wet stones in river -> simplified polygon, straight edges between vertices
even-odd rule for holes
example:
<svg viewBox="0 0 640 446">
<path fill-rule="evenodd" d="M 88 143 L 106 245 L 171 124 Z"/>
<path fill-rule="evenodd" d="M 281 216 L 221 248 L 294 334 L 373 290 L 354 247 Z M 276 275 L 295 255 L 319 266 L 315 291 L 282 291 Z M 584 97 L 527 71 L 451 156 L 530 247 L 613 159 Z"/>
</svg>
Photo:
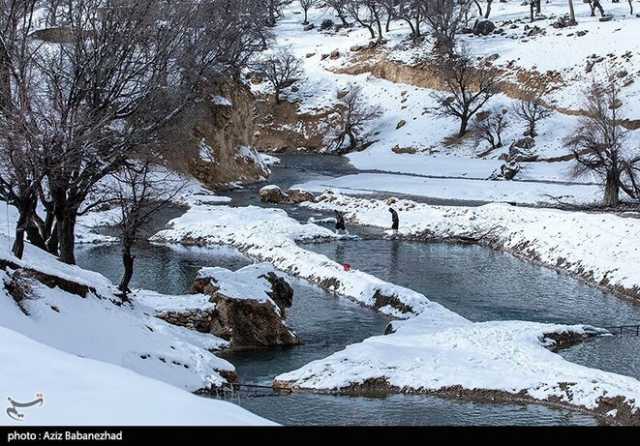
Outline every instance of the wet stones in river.
<svg viewBox="0 0 640 446">
<path fill-rule="evenodd" d="M 297 204 L 308 201 L 314 201 L 315 197 L 311 193 L 299 190 L 290 190 L 285 193 L 279 186 L 273 185 L 268 185 L 259 190 L 259 194 L 262 202 L 277 204 Z"/>
<path fill-rule="evenodd" d="M 286 325 L 286 309 L 292 306 L 294 292 L 288 282 L 282 277 L 276 274 L 272 266 L 267 264 L 259 264 L 247 267 L 235 272 L 219 268 L 206 268 L 200 271 L 193 288 L 195 292 L 209 295 L 215 308 L 212 314 L 211 333 L 229 341 L 232 349 L 249 349 L 279 346 L 297 345 L 303 343 L 296 333 Z"/>
</svg>

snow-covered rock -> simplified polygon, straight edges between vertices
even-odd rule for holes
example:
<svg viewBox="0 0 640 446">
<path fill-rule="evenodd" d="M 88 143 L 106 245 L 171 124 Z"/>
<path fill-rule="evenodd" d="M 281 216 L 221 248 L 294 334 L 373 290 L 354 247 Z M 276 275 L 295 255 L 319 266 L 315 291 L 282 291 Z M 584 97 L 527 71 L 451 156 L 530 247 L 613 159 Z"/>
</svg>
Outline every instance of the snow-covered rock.
<svg viewBox="0 0 640 446">
<path fill-rule="evenodd" d="M 262 348 L 278 345 L 296 345 L 302 343 L 294 331 L 286 325 L 286 311 L 293 303 L 293 290 L 284 278 L 276 274 L 274 268 L 267 263 L 249 266 L 233 272 L 223 268 L 204 268 L 199 272 L 194 285 L 194 291 L 208 295 L 215 308 L 209 314 L 210 331 L 217 336 L 229 340 L 231 348 L 236 349 Z"/>
</svg>

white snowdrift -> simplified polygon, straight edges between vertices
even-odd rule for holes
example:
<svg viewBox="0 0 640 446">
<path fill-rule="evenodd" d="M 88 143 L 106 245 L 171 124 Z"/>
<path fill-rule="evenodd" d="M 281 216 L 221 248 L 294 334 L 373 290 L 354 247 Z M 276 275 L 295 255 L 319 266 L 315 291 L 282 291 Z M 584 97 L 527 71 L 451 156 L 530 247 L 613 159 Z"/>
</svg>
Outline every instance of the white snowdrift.
<svg viewBox="0 0 640 446">
<path fill-rule="evenodd" d="M 388 193 L 410 195 L 445 200 L 456 200 L 490 202 L 514 202 L 522 204 L 534 205 L 558 202 L 574 204 L 593 204 L 600 200 L 602 193 L 601 186 L 582 184 L 567 185 L 535 182 L 474 180 L 438 178 L 428 178 L 416 176 L 389 174 L 358 174 L 340 177 L 335 179 L 313 180 L 292 187 L 312 192 L 322 192 L 326 190 L 334 190 L 345 194 L 358 195 L 373 193 Z"/>
<path fill-rule="evenodd" d="M 261 302 L 271 302 L 275 305 L 268 294 L 272 289 L 272 284 L 263 276 L 276 271 L 269 263 L 262 263 L 260 264 L 250 265 L 237 271 L 231 271 L 224 268 L 216 267 L 202 268 L 197 275 L 197 279 L 213 279 L 219 287 L 219 292 L 226 297 L 237 300 L 242 300 L 249 299 Z"/>
<path fill-rule="evenodd" d="M 491 322 L 473 323 L 463 320 L 444 323 L 427 312 L 415 318 L 394 324 L 400 327 L 395 334 L 370 338 L 324 359 L 313 362 L 297 370 L 276 377 L 277 385 L 321 391 L 347 391 L 376 381 L 387 389 L 402 392 L 445 392 L 461 388 L 467 391 L 493 391 L 509 394 L 516 398 L 555 402 L 606 413 L 616 405 L 609 406 L 605 400 L 620 398 L 636 416 L 640 410 L 640 382 L 635 379 L 573 364 L 546 348 L 555 343 L 544 336 L 548 334 L 574 334 L 579 336 L 601 332 L 586 326 L 564 326 L 524 322 Z"/>
<path fill-rule="evenodd" d="M 152 238 L 157 241 L 211 245 L 225 244 L 234 246 L 252 258 L 273 264 L 276 268 L 301 278 L 320 284 L 336 293 L 347 297 L 365 305 L 378 308 L 383 313 L 399 317 L 406 317 L 405 311 L 391 305 L 376 305 L 376 293 L 396 297 L 401 304 L 410 307 L 410 313 L 417 314 L 435 305 L 431 303 L 422 295 L 411 290 L 388 283 L 368 274 L 358 271 L 345 271 L 344 267 L 330 260 L 325 256 L 307 251 L 295 242 L 309 242 L 339 238 L 336 234 L 329 230 L 313 224 L 301 224 L 289 217 L 284 210 L 253 207 L 234 208 L 223 206 L 194 206 L 184 215 L 170 222 L 171 229 L 161 231 Z"/>
<path fill-rule="evenodd" d="M 640 272 L 637 267 L 640 262 L 640 220 L 605 214 L 514 207 L 506 204 L 492 204 L 480 207 L 452 207 L 421 204 L 406 200 L 399 200 L 392 205 L 400 214 L 400 235 L 408 237 L 443 238 L 457 238 L 461 237 L 484 238 L 483 241 L 499 249 L 503 249 L 555 268 L 570 272 L 594 284 L 601 285 L 640 298 Z M 348 219 L 360 224 L 382 227 L 390 227 L 389 201 L 360 199 L 328 193 L 320 197 L 320 203 L 306 205 L 315 209 L 338 209 L 344 212 Z"/>
<path fill-rule="evenodd" d="M 44 345 L 6 328 L 0 326 L 0 397 L 5 403 L 9 397 L 16 401 L 26 403 L 34 400 L 37 393 L 43 393 L 45 405 L 18 410 L 25 417 L 20 421 L 16 421 L 2 414 L 0 425 L 19 426 L 29 425 L 48 426 L 64 425 L 79 426 L 136 425 L 148 426 L 153 425 L 221 425 L 230 426 L 253 425 L 272 425 L 272 423 L 230 403 L 198 397 L 185 391 L 114 365 L 79 357 Z"/>
<path fill-rule="evenodd" d="M 60 263 L 52 256 L 27 244 L 24 260 L 20 261 L 9 253 L 9 241 L 0 235 L 0 259 L 20 267 L 27 268 L 91 287 L 96 290 L 96 294 L 90 293 L 85 298 L 58 288 L 50 288 L 37 281 L 25 279 L 18 279 L 27 291 L 27 298 L 21 302 L 28 315 L 23 312 L 7 292 L 5 285 L 13 281 L 11 268 L 0 271 L 0 313 L 0 326 L 19 332 L 35 340 L 75 355 L 111 363 L 189 391 L 194 391 L 227 382 L 219 373 L 235 371 L 232 364 L 213 355 L 210 350 L 217 350 L 227 345 L 224 340 L 171 325 L 153 316 L 155 310 L 144 305 L 144 300 L 131 306 L 117 306 L 118 298 L 114 296 L 114 286 L 105 278 L 98 274 Z"/>
</svg>

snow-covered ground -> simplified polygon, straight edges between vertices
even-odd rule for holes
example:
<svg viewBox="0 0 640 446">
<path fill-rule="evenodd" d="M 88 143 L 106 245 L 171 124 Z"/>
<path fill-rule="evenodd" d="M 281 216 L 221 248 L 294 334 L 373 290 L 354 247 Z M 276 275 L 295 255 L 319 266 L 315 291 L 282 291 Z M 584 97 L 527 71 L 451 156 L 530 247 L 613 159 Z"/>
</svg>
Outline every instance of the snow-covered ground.
<svg viewBox="0 0 640 446">
<path fill-rule="evenodd" d="M 486 143 L 471 137 L 454 144 L 446 141 L 457 132 L 458 122 L 437 116 L 434 111 L 436 103 L 429 88 L 392 82 L 372 76 L 366 67 L 381 63 L 413 64 L 430 50 L 430 40 L 417 47 L 408 40 L 409 28 L 402 21 L 393 21 L 384 48 L 365 54 L 352 51 L 351 47 L 368 44 L 370 37 L 367 30 L 357 26 L 337 33 L 318 31 L 318 25 L 327 17 L 339 22 L 328 9 L 313 8 L 309 16 L 316 29 L 304 32 L 296 3 L 285 9 L 285 16 L 275 29 L 276 46 L 288 49 L 302 61 L 305 73 L 303 85 L 297 93 L 289 92 L 289 99 L 298 102 L 300 113 L 318 113 L 332 108 L 338 101 L 336 92 L 354 85 L 360 86 L 367 103 L 383 107 L 383 115 L 369 125 L 377 141 L 367 150 L 349 155 L 350 160 L 357 169 L 431 176 L 446 176 L 487 179 L 502 163 L 498 158 L 506 153 L 510 144 L 522 137 L 524 126 L 513 115 L 503 137 L 505 146 L 482 158 L 477 157 L 487 149 Z M 528 7 L 516 2 L 493 2 L 491 18 L 505 33 L 486 36 L 460 36 L 460 42 L 476 57 L 492 56 L 493 64 L 505 70 L 504 79 L 515 84 L 531 71 L 552 80 L 557 72 L 559 81 L 548 80 L 554 91 L 545 100 L 555 108 L 552 115 L 540 124 L 532 153 L 542 158 L 562 156 L 570 153 L 564 142 L 576 127 L 580 118 L 572 113 L 583 108 L 583 92 L 593 79 L 602 79 L 605 68 L 618 75 L 624 84 L 622 113 L 629 119 L 640 119 L 640 110 L 635 99 L 640 95 L 640 85 L 632 80 L 640 70 L 640 19 L 629 15 L 627 3 L 608 4 L 604 7 L 614 20 L 604 23 L 591 16 L 589 4 L 575 3 L 578 26 L 555 30 L 551 24 L 568 12 L 567 1 L 553 0 L 542 5 L 544 17 L 528 24 Z M 478 183 L 461 181 L 452 185 L 430 184 L 419 194 L 432 198 L 498 200 L 518 201 L 522 203 L 553 202 L 567 198 L 567 202 L 586 203 L 602 198 L 599 188 L 542 184 L 534 186 L 482 184 L 482 188 L 492 189 L 480 198 Z M 573 161 L 556 162 L 525 162 L 517 179 L 582 183 L 599 182 L 593 177 L 573 178 Z M 400 186 L 390 189 L 389 184 L 396 181 L 413 189 L 421 189 L 421 180 L 388 177 L 377 183 L 368 178 L 358 179 L 358 188 L 386 192 L 396 192 Z M 485 109 L 511 109 L 517 101 L 501 93 L 488 102 Z M 629 151 L 640 147 L 640 131 L 631 131 L 628 137 Z M 584 72 L 587 62 L 605 58 L 588 74 Z M 268 86 L 264 83 L 252 86 L 257 93 L 269 93 Z M 534 25 L 544 31 L 534 36 L 525 36 Z M 321 58 L 335 50 L 341 52 L 339 59 Z M 358 75 L 344 74 L 346 70 L 364 66 Z M 394 153 L 394 148 L 415 150 L 416 154 Z"/>
<path fill-rule="evenodd" d="M 0 326 L 0 394 L 5 402 L 10 398 L 20 403 L 27 403 L 36 400 L 36 395 L 42 393 L 44 405 L 17 410 L 16 420 L 5 416 L 1 418 L 0 425 L 71 426 L 107 426 L 111 425 L 156 426 L 164 425 L 181 426 L 225 426 L 272 425 L 272 423 L 230 403 L 199 397 L 175 387 L 115 365 L 78 356 L 35 341 L 15 331 Z"/>
<path fill-rule="evenodd" d="M 97 291 L 83 298 L 59 288 L 50 288 L 38 282 L 32 283 L 25 278 L 20 282 L 28 288 L 29 294 L 22 304 L 28 315 L 21 310 L 2 287 L 0 299 L 0 325 L 21 333 L 35 340 L 79 356 L 111 363 L 190 391 L 195 391 L 227 382 L 219 372 L 232 372 L 236 369 L 228 362 L 215 356 L 211 351 L 226 347 L 227 341 L 174 326 L 152 316 L 154 310 L 134 300 L 134 306 L 117 306 L 118 298 L 114 296 L 114 286 L 102 275 L 59 263 L 54 257 L 28 244 L 23 262 L 10 255 L 8 240 L 0 236 L 0 258 L 22 267 L 38 271 L 76 283 L 89 286 Z M 0 271 L 3 283 L 11 283 L 13 276 L 9 271 Z"/>
<path fill-rule="evenodd" d="M 224 375 L 235 372 L 235 366 L 211 353 L 228 346 L 228 342 L 214 336 L 171 325 L 155 317 L 154 313 L 161 307 L 202 307 L 209 304 L 204 296 L 162 296 L 153 292 L 138 290 L 131 297 L 133 303 L 122 305 L 114 294 L 116 288 L 102 275 L 58 262 L 54 257 L 28 244 L 22 261 L 10 254 L 11 240 L 0 235 L 0 327 L 0 394 L 20 402 L 31 402 L 35 393 L 44 392 L 47 403 L 45 408 L 25 409 L 25 420 L 28 424 L 65 425 L 168 425 L 231 425 L 264 424 L 269 422 L 232 405 L 196 397 L 191 392 L 225 384 Z M 45 279 L 38 278 L 39 273 L 47 275 Z M 15 296 L 22 299 L 16 304 Z M 166 411 L 169 406 L 177 410 Z"/>
<path fill-rule="evenodd" d="M 530 399 L 581 407 L 613 417 L 624 416 L 624 406 L 632 413 L 637 424 L 640 411 L 640 382 L 635 379 L 573 364 L 547 348 L 554 343 L 548 338 L 549 334 L 572 334 L 579 337 L 593 329 L 582 326 L 569 327 L 535 323 L 507 321 L 472 323 L 461 318 L 445 320 L 426 312 L 416 318 L 393 324 L 399 326 L 395 334 L 370 338 L 361 343 L 355 344 L 324 359 L 315 361 L 299 369 L 276 377 L 277 386 L 322 391 L 383 390 L 401 392 L 430 392 L 461 396 L 466 394 L 487 400 L 506 399 L 521 400 Z"/>
<path fill-rule="evenodd" d="M 307 203 L 309 207 L 322 210 L 339 210 L 345 213 L 346 218 L 356 223 L 381 227 L 390 227 L 391 219 L 388 210 L 390 205 L 400 213 L 400 236 L 434 239 L 472 238 L 554 268 L 569 272 L 592 283 L 636 297 L 640 297 L 640 273 L 637 267 L 640 262 L 640 219 L 626 218 L 617 215 L 516 207 L 505 204 L 491 204 L 479 207 L 452 207 L 421 204 L 408 200 L 373 200 L 353 198 L 338 194 L 326 193 L 321 196 L 318 203 Z"/>
<path fill-rule="evenodd" d="M 329 290 L 368 306 L 376 308 L 383 313 L 399 317 L 406 317 L 408 313 L 418 314 L 432 305 L 424 296 L 411 290 L 388 283 L 368 274 L 358 271 L 346 271 L 344 267 L 322 255 L 304 249 L 296 242 L 310 242 L 340 238 L 334 232 L 314 224 L 302 224 L 287 215 L 285 211 L 278 209 L 268 209 L 250 206 L 237 208 L 222 206 L 209 206 L 201 205 L 190 208 L 186 214 L 170 222 L 170 229 L 161 231 L 153 237 L 154 241 L 206 245 L 231 245 L 250 257 L 259 261 L 271 263 L 277 268 L 293 275 L 318 284 Z M 407 307 L 402 312 L 399 305 L 380 303 L 375 297 L 380 294 L 396 297 L 401 304 Z"/>
<path fill-rule="evenodd" d="M 490 181 L 459 179 L 431 178 L 406 175 L 364 173 L 345 176 L 334 179 L 314 180 L 293 186 L 297 189 L 319 193 L 329 190 L 346 194 L 359 195 L 371 193 L 403 194 L 435 199 L 489 202 L 511 202 L 530 205 L 570 204 L 596 204 L 601 198 L 602 188 L 596 185 L 576 184 L 571 185 L 513 181 Z"/>
</svg>

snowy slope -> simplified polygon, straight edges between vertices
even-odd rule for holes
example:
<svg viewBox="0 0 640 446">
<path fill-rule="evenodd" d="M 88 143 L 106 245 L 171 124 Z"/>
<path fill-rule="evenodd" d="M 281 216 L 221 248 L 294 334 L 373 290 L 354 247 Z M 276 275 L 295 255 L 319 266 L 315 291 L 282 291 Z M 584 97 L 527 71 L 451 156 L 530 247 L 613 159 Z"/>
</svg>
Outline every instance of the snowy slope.
<svg viewBox="0 0 640 446">
<path fill-rule="evenodd" d="M 60 263 L 53 257 L 28 244 L 23 262 L 14 258 L 8 251 L 9 245 L 6 238 L 0 236 L 0 259 L 76 283 L 88 285 L 96 289 L 97 295 L 90 293 L 84 298 L 58 288 L 50 288 L 27 277 L 18 276 L 17 281 L 27 292 L 27 297 L 21 304 L 28 314 L 24 313 L 7 293 L 6 286 L 17 280 L 10 268 L 0 271 L 0 280 L 6 285 L 0 288 L 0 325 L 56 348 L 79 356 L 111 363 L 190 391 L 194 391 L 226 383 L 220 372 L 234 372 L 234 366 L 210 353 L 227 345 L 224 340 L 171 325 L 153 316 L 154 311 L 143 304 L 117 306 L 119 299 L 114 296 L 114 288 L 104 276 Z"/>
<path fill-rule="evenodd" d="M 42 426 L 70 425 L 75 426 L 142 425 L 181 425 L 185 426 L 214 425 L 236 426 L 251 425 L 272 425 L 272 423 L 230 403 L 198 397 L 185 391 L 114 365 L 80 357 L 45 345 L 7 328 L 0 327 L 0 396 L 5 403 L 9 397 L 18 402 L 25 403 L 35 400 L 38 393 L 43 393 L 45 405 L 17 410 L 25 417 L 20 422 L 3 415 L 0 419 L 0 425 L 11 426 L 37 425 Z"/>
<path fill-rule="evenodd" d="M 376 142 L 365 151 L 349 155 L 350 160 L 358 169 L 432 176 L 449 176 L 486 179 L 503 163 L 497 159 L 506 153 L 511 142 L 521 138 L 525 127 L 514 118 L 502 137 L 506 146 L 481 159 L 477 156 L 487 150 L 487 144 L 473 137 L 451 144 L 449 138 L 457 132 L 458 123 L 451 119 L 439 117 L 434 113 L 433 89 L 393 82 L 371 76 L 368 67 L 391 59 L 394 63 L 411 65 L 429 51 L 431 43 L 428 39 L 422 46 L 415 47 L 408 40 L 408 26 L 400 21 L 393 21 L 384 48 L 365 54 L 349 50 L 354 46 L 367 44 L 370 39 L 367 30 L 357 27 L 335 33 L 303 30 L 297 4 L 291 4 L 275 29 L 276 46 L 288 49 L 302 60 L 305 73 L 304 82 L 299 92 L 289 94 L 289 100 L 298 102 L 300 113 L 317 113 L 331 109 L 337 102 L 337 91 L 356 85 L 360 86 L 368 103 L 383 107 L 384 114 L 368 126 L 376 135 Z M 557 72 L 561 81 L 552 83 L 555 89 L 547 100 L 555 109 L 550 118 L 540 123 L 533 153 L 543 158 L 563 156 L 569 153 L 564 142 L 579 122 L 575 113 L 583 107 L 583 92 L 592 79 L 602 79 L 605 68 L 624 77 L 622 112 L 630 119 L 640 119 L 640 110 L 635 99 L 640 95 L 640 85 L 632 80 L 640 70 L 640 19 L 629 16 L 627 3 L 607 4 L 604 8 L 615 17 L 612 22 L 601 23 L 590 15 L 589 5 L 576 1 L 577 26 L 558 30 L 550 26 L 559 16 L 568 12 L 566 1 L 554 0 L 542 5 L 544 17 L 528 24 L 528 7 L 516 2 L 493 2 L 491 18 L 505 33 L 483 37 L 460 35 L 460 44 L 466 46 L 474 56 L 491 57 L 494 64 L 505 71 L 504 80 L 514 83 L 529 73 L 551 77 Z M 497 194 L 498 200 L 519 201 L 523 203 L 552 202 L 562 196 L 573 202 L 591 202 L 601 196 L 596 187 L 578 188 L 544 184 L 534 187 L 516 185 L 503 187 L 507 192 Z M 525 162 L 518 178 L 528 180 L 574 182 L 598 182 L 595 177 L 574 178 L 572 172 L 573 161 L 555 162 Z M 434 198 L 462 199 L 476 194 L 477 183 L 461 182 L 454 187 L 427 189 L 422 195 Z M 501 93 L 486 104 L 486 109 L 510 109 L 517 101 Z M 310 11 L 310 22 L 318 26 L 324 18 L 336 19 L 329 10 L 317 8 Z M 635 151 L 640 145 L 640 131 L 631 131 L 628 140 L 628 150 Z M 584 68 L 594 55 L 606 59 L 595 66 L 589 75 Z M 367 182 L 366 189 L 388 191 L 386 184 Z M 540 27 L 545 32 L 531 37 L 525 35 L 532 26 Z M 252 86 L 257 93 L 269 93 L 266 83 Z M 394 153 L 393 148 L 412 148 L 416 154 Z M 341 56 L 335 60 L 321 57 L 337 49 Z M 393 181 L 410 182 L 413 189 L 419 188 L 415 180 L 401 178 Z M 487 193 L 483 199 L 494 200 L 495 193 Z M 398 129 L 400 121 L 406 124 Z"/>
</svg>

